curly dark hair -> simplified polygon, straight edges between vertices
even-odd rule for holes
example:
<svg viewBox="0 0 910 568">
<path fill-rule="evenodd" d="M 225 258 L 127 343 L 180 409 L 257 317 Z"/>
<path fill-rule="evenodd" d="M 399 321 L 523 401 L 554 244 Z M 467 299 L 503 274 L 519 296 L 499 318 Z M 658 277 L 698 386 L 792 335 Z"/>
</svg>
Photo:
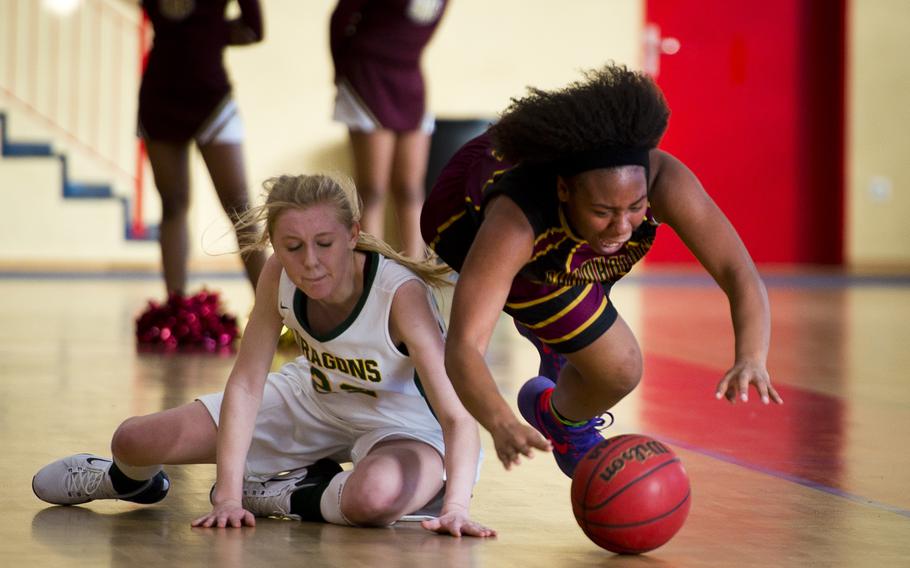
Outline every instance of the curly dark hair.
<svg viewBox="0 0 910 568">
<path fill-rule="evenodd" d="M 513 98 L 498 122 L 489 129 L 495 148 L 511 161 L 527 163 L 550 163 L 570 154 L 600 147 L 623 149 L 650 149 L 656 147 L 667 126 L 670 111 L 659 88 L 650 77 L 641 72 L 630 71 L 626 66 L 609 63 L 603 68 L 584 72 L 585 79 L 553 91 L 546 91 L 531 87 L 527 96 L 519 99 Z"/>
</svg>

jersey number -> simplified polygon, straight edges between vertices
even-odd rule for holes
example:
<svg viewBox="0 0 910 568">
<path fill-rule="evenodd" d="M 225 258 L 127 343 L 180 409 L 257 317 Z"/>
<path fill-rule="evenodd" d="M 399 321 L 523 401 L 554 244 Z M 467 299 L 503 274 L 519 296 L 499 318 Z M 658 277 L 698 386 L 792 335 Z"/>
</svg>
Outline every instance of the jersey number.
<svg viewBox="0 0 910 568">
<path fill-rule="evenodd" d="M 312 366 L 311 367 L 312 384 L 315 391 L 322 394 L 328 394 L 333 392 L 332 385 L 327 376 L 320 370 Z M 362 388 L 351 384 L 343 383 L 339 387 L 341 391 L 352 393 L 356 393 L 377 397 L 376 392 L 371 390 Z"/>
</svg>

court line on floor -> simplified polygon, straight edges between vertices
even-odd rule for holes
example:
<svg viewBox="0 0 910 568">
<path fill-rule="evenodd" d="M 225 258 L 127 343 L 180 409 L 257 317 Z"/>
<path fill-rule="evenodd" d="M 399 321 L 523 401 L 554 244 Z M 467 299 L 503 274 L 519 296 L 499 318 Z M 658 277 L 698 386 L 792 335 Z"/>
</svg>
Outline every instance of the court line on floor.
<svg viewBox="0 0 910 568">
<path fill-rule="evenodd" d="M 703 402 L 691 389 L 681 390 L 675 389 L 682 383 L 689 387 L 704 381 L 704 377 L 716 374 L 716 370 L 696 363 L 681 360 L 671 356 L 650 354 L 645 352 L 646 367 L 651 371 L 649 384 L 642 385 L 643 403 L 665 409 L 643 423 L 658 438 L 709 457 L 782 479 L 855 502 L 910 518 L 910 510 L 862 496 L 837 487 L 833 484 L 786 470 L 775 464 L 775 454 L 761 454 L 769 449 L 762 445 L 763 439 L 749 439 L 750 428 L 755 426 L 755 419 L 738 412 L 728 413 L 728 406 L 715 407 L 705 406 L 699 416 L 712 415 L 714 420 L 727 419 L 743 427 L 738 445 L 749 447 L 758 452 L 758 461 L 747 455 L 716 449 L 711 442 L 711 434 L 703 432 L 700 425 L 692 422 L 691 409 L 700 407 Z M 778 385 L 778 390 L 789 403 L 782 407 L 769 407 L 785 414 L 767 414 L 765 418 L 785 427 L 797 419 L 792 413 L 799 411 L 813 411 L 830 399 L 832 403 L 839 404 L 838 399 L 789 385 Z M 682 404 L 687 410 L 676 414 L 662 395 L 671 391 L 675 392 L 673 402 Z M 823 411 L 829 413 L 836 412 L 837 408 L 823 407 Z M 690 440 L 688 441 L 674 435 L 677 430 Z M 709 380 L 705 385 L 714 386 Z"/>
<path fill-rule="evenodd" d="M 693 444 L 661 434 L 655 434 L 655 437 L 671 445 L 686 449 L 705 456 L 794 483 L 816 490 L 840 497 L 856 503 L 880 509 L 910 518 L 910 510 L 871 499 L 787 473 L 758 465 Z"/>
</svg>

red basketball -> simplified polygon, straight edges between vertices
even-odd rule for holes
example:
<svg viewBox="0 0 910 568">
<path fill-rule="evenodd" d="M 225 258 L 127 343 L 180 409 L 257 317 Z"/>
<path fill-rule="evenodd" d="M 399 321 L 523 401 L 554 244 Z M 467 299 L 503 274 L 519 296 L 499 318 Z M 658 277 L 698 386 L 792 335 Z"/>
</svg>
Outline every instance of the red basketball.
<svg viewBox="0 0 910 568">
<path fill-rule="evenodd" d="M 678 532 L 687 517 L 690 506 L 690 486 L 688 476 L 679 459 L 666 444 L 644 435 L 628 434 L 606 439 L 590 450 L 578 464 L 572 480 L 571 493 L 573 510 L 577 521 L 584 532 L 594 543 L 610 551 L 625 554 L 635 554 L 652 550 L 664 544 Z"/>
</svg>

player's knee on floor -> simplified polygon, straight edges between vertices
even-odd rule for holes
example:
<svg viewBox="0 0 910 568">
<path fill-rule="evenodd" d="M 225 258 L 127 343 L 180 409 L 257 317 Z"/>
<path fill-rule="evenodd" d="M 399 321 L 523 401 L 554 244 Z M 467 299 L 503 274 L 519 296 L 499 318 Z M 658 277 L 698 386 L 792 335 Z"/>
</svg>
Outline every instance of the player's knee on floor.
<svg viewBox="0 0 910 568">
<path fill-rule="evenodd" d="M 143 448 L 145 442 L 143 429 L 136 417 L 127 419 L 119 425 L 112 437 L 111 444 L 111 451 L 114 456 L 126 463 L 139 463 L 137 460 L 141 459 Z"/>
<path fill-rule="evenodd" d="M 408 513 L 408 504 L 412 496 L 406 489 L 407 485 L 399 475 L 381 475 L 369 474 L 362 484 L 352 485 L 345 486 L 344 505 L 344 514 L 352 522 L 358 525 L 379 526 L 386 526 L 395 522 L 403 515 Z"/>
<path fill-rule="evenodd" d="M 392 524 L 408 512 L 406 505 L 410 496 L 406 494 L 402 485 L 393 488 L 388 484 L 385 484 L 369 488 L 365 487 L 351 499 L 351 512 L 345 510 L 345 515 L 353 522 L 358 525 L 385 526 Z"/>
</svg>

